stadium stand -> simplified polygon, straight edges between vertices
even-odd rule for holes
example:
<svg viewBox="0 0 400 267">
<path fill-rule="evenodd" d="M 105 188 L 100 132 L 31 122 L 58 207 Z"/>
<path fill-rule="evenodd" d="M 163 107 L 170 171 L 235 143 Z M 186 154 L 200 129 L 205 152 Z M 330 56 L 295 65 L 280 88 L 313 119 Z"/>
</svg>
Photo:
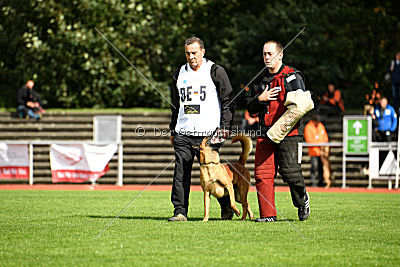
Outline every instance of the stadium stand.
<svg viewBox="0 0 400 267">
<path fill-rule="evenodd" d="M 174 159 L 174 153 L 169 141 L 168 128 L 170 117 L 169 113 L 139 112 L 115 113 L 65 112 L 49 112 L 39 121 L 35 121 L 15 118 L 10 112 L 0 112 L 0 140 L 20 140 L 93 141 L 93 115 L 122 115 L 122 140 L 124 144 L 124 184 L 146 184 L 156 177 L 164 167 Z M 34 183 L 51 183 L 51 175 L 49 159 L 49 147 L 45 145 L 35 145 L 34 150 Z M 360 172 L 360 163 L 347 164 L 347 186 L 358 186 L 367 187 L 369 178 Z M 330 160 L 335 180 L 335 186 L 341 186 L 342 162 L 342 148 L 332 147 Z M 340 118 L 329 118 L 325 123 L 331 142 L 342 142 L 342 122 Z M 232 145 L 228 142 L 221 148 L 221 162 L 225 158 L 231 162 L 236 162 L 242 149 L 237 144 Z M 115 157 L 110 164 L 110 171 L 97 181 L 99 183 L 115 183 L 117 175 L 117 161 Z M 172 181 L 174 164 L 172 164 L 156 179 L 155 184 L 170 184 Z M 310 185 L 310 159 L 305 148 L 303 148 L 302 168 L 307 184 Z M 199 184 L 199 166 L 197 162 L 194 164 L 192 184 Z M 252 174 L 254 170 L 254 156 L 255 142 L 253 150 L 248 160 L 247 166 Z M 243 112 L 237 112 L 235 116 L 235 124 L 240 125 Z M 387 182 L 376 180 L 372 186 L 386 186 Z M 1 179 L 0 183 L 9 182 L 24 182 L 26 181 L 7 180 Z M 277 176 L 276 185 L 284 185 L 281 179 Z M 146 133 L 141 137 L 144 129 Z"/>
</svg>

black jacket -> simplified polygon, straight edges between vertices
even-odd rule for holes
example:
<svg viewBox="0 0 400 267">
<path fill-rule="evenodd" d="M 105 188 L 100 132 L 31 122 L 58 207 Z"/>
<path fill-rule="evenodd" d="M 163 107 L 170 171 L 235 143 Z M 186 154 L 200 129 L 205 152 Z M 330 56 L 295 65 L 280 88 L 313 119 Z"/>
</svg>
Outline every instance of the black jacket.
<svg viewBox="0 0 400 267">
<path fill-rule="evenodd" d="M 24 86 L 23 86 L 19 89 L 17 93 L 17 97 L 16 102 L 17 102 L 17 106 L 22 105 L 26 105 L 26 103 L 30 101 L 33 102 L 39 102 L 40 105 L 41 103 L 40 97 L 35 90 L 31 89 L 28 89 L 25 84 Z"/>
<path fill-rule="evenodd" d="M 396 60 L 392 60 L 388 67 L 387 66 L 387 70 L 391 75 L 391 77 L 392 83 L 396 84 L 400 84 L 400 64 L 398 64 L 397 65 Z M 390 67 L 393 63 L 394 67 L 394 70 L 392 71 L 391 72 Z"/>
<path fill-rule="evenodd" d="M 230 130 L 233 122 L 233 118 L 235 105 L 233 99 L 234 97 L 233 90 L 228 77 L 224 68 L 216 64 L 211 67 L 211 77 L 215 85 L 219 101 L 221 108 L 220 129 Z M 180 105 L 180 101 L 179 92 L 176 85 L 180 70 L 180 67 L 173 76 L 173 80 L 171 88 L 171 98 L 173 106 L 171 104 L 171 111 L 172 113 L 171 118 L 170 129 L 172 136 L 175 132 L 175 127 L 177 123 Z"/>
</svg>

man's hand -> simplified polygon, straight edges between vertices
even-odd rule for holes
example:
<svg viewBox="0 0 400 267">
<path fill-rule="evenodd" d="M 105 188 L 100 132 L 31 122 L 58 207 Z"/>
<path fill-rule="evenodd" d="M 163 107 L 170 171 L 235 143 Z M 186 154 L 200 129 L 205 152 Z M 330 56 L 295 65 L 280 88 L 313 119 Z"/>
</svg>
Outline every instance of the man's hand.
<svg viewBox="0 0 400 267">
<path fill-rule="evenodd" d="M 278 99 L 277 98 L 278 94 L 278 92 L 281 90 L 277 88 L 271 88 L 273 89 L 266 90 L 261 94 L 258 96 L 258 100 L 261 102 L 269 101 Z"/>
<path fill-rule="evenodd" d="M 27 106 L 30 108 L 34 108 L 35 106 L 35 104 L 33 102 L 29 101 L 26 103 L 26 107 Z"/>
<path fill-rule="evenodd" d="M 170 144 L 173 145 L 174 136 L 171 136 L 170 139 Z"/>
<path fill-rule="evenodd" d="M 254 125 L 257 121 L 257 119 L 255 118 L 250 117 L 249 119 L 248 117 L 248 124 L 250 125 Z"/>
</svg>

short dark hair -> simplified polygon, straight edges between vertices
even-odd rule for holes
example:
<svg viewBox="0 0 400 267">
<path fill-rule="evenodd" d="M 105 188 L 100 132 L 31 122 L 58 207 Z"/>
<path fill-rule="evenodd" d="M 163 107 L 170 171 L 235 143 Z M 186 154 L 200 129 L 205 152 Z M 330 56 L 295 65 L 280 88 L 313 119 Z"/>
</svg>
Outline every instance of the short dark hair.
<svg viewBox="0 0 400 267">
<path fill-rule="evenodd" d="M 204 49 L 204 43 L 200 38 L 196 37 L 192 37 L 188 38 L 185 42 L 185 47 L 189 45 L 197 42 L 200 46 L 200 49 Z"/>
<path fill-rule="evenodd" d="M 283 48 L 282 44 L 279 42 L 274 40 L 270 40 L 264 43 L 266 44 L 263 45 L 270 43 L 275 43 L 276 45 L 277 50 L 278 52 L 282 52 Z"/>
</svg>

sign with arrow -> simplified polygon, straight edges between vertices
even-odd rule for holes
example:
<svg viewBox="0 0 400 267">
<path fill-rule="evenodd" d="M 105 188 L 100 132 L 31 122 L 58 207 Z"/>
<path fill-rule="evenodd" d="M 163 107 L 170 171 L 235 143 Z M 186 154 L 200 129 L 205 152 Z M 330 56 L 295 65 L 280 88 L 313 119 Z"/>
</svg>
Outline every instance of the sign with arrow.
<svg viewBox="0 0 400 267">
<path fill-rule="evenodd" d="M 370 139 L 369 135 L 371 131 L 369 130 L 370 124 L 368 121 L 369 117 L 359 116 L 360 117 L 344 116 L 344 125 L 346 129 L 344 129 L 345 151 L 346 154 L 368 154 L 369 148 L 369 143 Z"/>
<path fill-rule="evenodd" d="M 358 135 L 360 134 L 360 129 L 364 128 L 363 127 L 363 124 L 358 120 L 355 121 L 357 122 L 354 122 L 352 126 L 355 130 L 355 134 Z"/>
</svg>

